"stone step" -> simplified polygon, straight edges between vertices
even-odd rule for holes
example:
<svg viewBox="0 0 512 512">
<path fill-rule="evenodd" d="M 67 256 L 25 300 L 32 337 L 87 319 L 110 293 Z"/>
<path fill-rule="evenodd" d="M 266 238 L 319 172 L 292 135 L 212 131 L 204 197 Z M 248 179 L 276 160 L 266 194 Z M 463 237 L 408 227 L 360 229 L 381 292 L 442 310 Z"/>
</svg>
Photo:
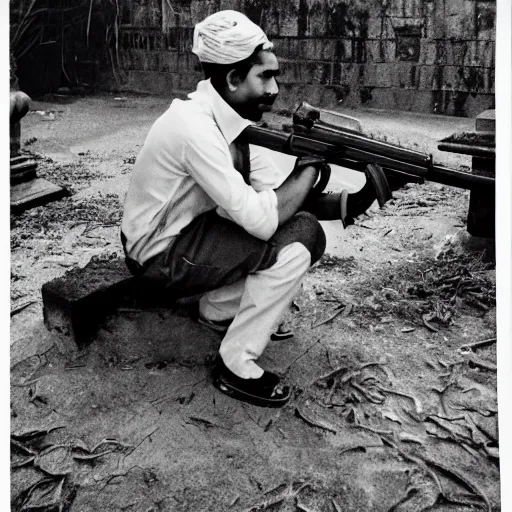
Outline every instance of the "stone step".
<svg viewBox="0 0 512 512">
<path fill-rule="evenodd" d="M 10 158 L 10 163 L 11 167 L 20 163 L 26 162 L 26 161 L 30 160 L 30 157 L 26 155 L 17 155 L 19 156 L 14 156 Z"/>
<path fill-rule="evenodd" d="M 13 185 L 24 182 L 29 181 L 37 177 L 36 168 L 37 170 L 37 163 L 33 160 L 27 160 L 19 162 L 13 164 L 12 160 L 11 158 L 10 173 L 10 181 L 11 185 Z"/>
<path fill-rule="evenodd" d="M 164 309 L 169 311 L 182 310 L 165 291 L 144 288 L 129 272 L 123 257 L 109 260 L 92 260 L 83 268 L 70 270 L 62 276 L 44 284 L 42 290 L 44 323 L 48 329 L 59 334 L 65 345 L 71 349 L 81 349 L 90 343 L 106 318 L 114 313 L 120 308 L 134 312 L 157 308 Z"/>
<path fill-rule="evenodd" d="M 42 286 L 43 310 L 44 321 L 47 328 L 60 334 L 75 348 L 82 348 L 89 342 L 103 319 L 118 306 L 133 287 L 133 279 L 122 259 L 116 259 L 111 261 L 92 261 L 83 268 L 70 270 L 63 276 L 46 283 Z"/>
<path fill-rule="evenodd" d="M 43 205 L 47 203 L 61 198 L 69 194 L 67 190 L 43 178 L 36 178 L 28 181 L 15 184 L 11 186 L 11 199 L 10 197 L 11 212 L 16 214 L 37 206 Z"/>
</svg>

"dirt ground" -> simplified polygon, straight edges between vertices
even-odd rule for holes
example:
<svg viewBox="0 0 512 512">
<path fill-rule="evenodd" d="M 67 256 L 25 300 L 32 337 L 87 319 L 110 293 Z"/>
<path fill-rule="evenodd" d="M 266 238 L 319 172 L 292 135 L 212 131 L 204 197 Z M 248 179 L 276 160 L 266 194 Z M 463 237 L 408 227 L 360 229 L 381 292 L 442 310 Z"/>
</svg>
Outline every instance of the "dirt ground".
<svg viewBox="0 0 512 512">
<path fill-rule="evenodd" d="M 263 409 L 239 403 L 215 391 L 209 380 L 208 365 L 221 339 L 179 310 L 122 308 L 102 325 L 92 343 L 80 352 L 43 326 L 41 285 L 73 268 L 82 267 L 93 257 L 107 259 L 122 255 L 118 234 L 122 205 L 134 159 L 153 120 L 168 107 L 169 100 L 155 97 L 99 95 L 87 97 L 50 97 L 32 104 L 32 111 L 22 120 L 22 148 L 38 157 L 38 175 L 70 189 L 71 196 L 11 218 L 11 307 L 30 303 L 11 318 L 11 510 L 130 511 L 245 511 L 388 512 L 500 510 L 497 427 L 495 285 L 493 244 L 468 236 L 465 229 L 469 192 L 431 183 L 403 187 L 381 212 L 376 205 L 345 231 L 339 223 L 323 223 L 329 240 L 326 255 L 309 273 L 286 318 L 295 331 L 294 339 L 270 343 L 261 365 L 280 373 L 294 389 L 294 399 L 282 410 Z M 468 158 L 436 151 L 436 141 L 453 133 L 474 128 L 472 119 L 363 110 L 346 112 L 359 118 L 366 134 L 433 154 L 436 161 L 458 168 L 471 165 Z M 278 127 L 291 121 L 285 116 L 271 115 L 269 125 Z M 332 190 L 340 189 L 343 177 L 333 180 Z M 464 346 L 486 340 L 482 346 Z"/>
</svg>

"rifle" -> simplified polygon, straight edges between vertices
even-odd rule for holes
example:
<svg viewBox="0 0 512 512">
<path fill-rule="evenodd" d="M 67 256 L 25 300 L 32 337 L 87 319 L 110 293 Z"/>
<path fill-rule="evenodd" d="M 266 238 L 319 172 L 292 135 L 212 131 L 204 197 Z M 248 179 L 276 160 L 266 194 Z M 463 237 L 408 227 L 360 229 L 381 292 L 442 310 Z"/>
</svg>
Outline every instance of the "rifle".
<svg viewBox="0 0 512 512">
<path fill-rule="evenodd" d="M 358 120 L 349 117 L 349 128 L 342 128 L 321 119 L 321 113 L 329 112 L 313 107 L 303 102 L 293 114 L 293 130 L 291 134 L 257 126 L 251 126 L 246 129 L 249 143 L 294 156 L 311 156 L 323 158 L 327 162 L 358 171 L 364 172 L 368 164 L 376 164 L 382 167 L 392 187 L 393 183 L 400 186 L 408 182 L 422 183 L 426 180 L 446 185 L 494 194 L 495 184 L 494 178 L 472 174 L 435 164 L 432 156 L 385 142 L 372 139 L 358 132 Z"/>
</svg>

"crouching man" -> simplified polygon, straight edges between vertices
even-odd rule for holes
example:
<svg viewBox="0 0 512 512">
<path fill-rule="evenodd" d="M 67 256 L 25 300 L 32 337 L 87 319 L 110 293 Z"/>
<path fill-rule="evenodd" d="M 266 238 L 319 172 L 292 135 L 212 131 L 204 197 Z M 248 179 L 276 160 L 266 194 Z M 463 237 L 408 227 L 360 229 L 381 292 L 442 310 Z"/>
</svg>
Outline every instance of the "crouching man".
<svg viewBox="0 0 512 512">
<path fill-rule="evenodd" d="M 195 26 L 193 51 L 201 62 L 206 78 L 185 101 L 175 99 L 168 110 L 154 123 L 136 160 L 124 208 L 122 236 L 128 266 L 144 283 L 162 289 L 179 301 L 199 300 L 199 321 L 217 330 L 225 331 L 212 375 L 215 387 L 232 397 L 262 406 L 282 406 L 290 397 L 289 389 L 281 384 L 278 376 L 261 368 L 257 362 L 310 266 L 320 258 L 325 248 L 325 235 L 314 213 L 318 208 L 319 218 L 340 218 L 329 205 L 327 215 L 322 212 L 321 197 L 317 201 L 309 195 L 319 176 L 320 163 L 300 158 L 285 181 L 273 162 L 258 153 L 250 154 L 243 130 L 271 109 L 278 93 L 279 66 L 271 44 L 261 29 L 239 12 L 222 10 Z M 366 208 L 375 198 L 374 190 L 364 190 Z M 348 202 L 349 213 L 361 196 L 353 193 Z"/>
</svg>

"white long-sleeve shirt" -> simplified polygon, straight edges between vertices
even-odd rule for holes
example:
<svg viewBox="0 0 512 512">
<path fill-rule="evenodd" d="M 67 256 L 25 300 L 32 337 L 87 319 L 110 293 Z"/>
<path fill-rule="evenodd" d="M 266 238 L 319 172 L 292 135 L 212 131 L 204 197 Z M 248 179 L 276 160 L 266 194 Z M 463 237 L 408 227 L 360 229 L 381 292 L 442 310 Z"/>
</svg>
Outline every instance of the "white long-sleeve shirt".
<svg viewBox="0 0 512 512">
<path fill-rule="evenodd" d="M 254 236 L 267 241 L 274 233 L 278 225 L 277 197 L 273 189 L 280 185 L 284 177 L 270 158 L 256 148 L 251 148 L 251 161 L 250 186 L 245 183 L 241 174 L 234 168 L 230 145 L 251 122 L 238 115 L 221 97 L 208 80 L 199 83 L 195 92 L 188 95 L 189 100 L 174 99 L 168 110 L 154 123 L 136 160 L 125 202 L 121 229 L 127 239 L 126 248 L 129 256 L 141 264 L 166 249 L 181 230 L 200 214 L 215 209 L 219 214 L 232 220 Z"/>
</svg>

